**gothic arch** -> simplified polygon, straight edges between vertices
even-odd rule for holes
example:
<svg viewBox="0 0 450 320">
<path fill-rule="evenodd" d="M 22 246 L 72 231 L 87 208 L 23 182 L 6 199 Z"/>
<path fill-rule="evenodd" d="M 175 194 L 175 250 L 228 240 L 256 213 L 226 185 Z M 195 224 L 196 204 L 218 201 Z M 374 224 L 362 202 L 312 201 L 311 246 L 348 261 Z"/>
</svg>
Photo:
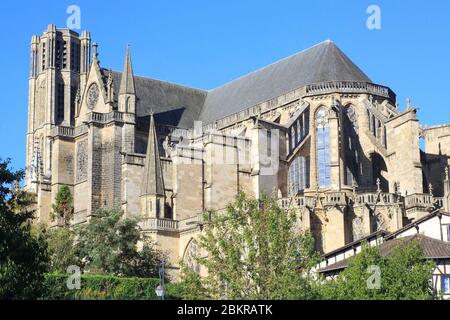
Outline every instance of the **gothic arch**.
<svg viewBox="0 0 450 320">
<path fill-rule="evenodd" d="M 350 103 L 346 105 L 345 110 L 343 117 L 344 146 L 345 150 L 344 154 L 345 160 L 345 179 L 344 183 L 347 185 L 359 185 L 359 172 L 360 158 L 359 156 L 361 148 L 359 141 L 358 134 L 358 127 L 356 109 L 353 104 Z"/>
<path fill-rule="evenodd" d="M 315 152 L 317 159 L 317 184 L 320 189 L 328 188 L 331 184 L 330 163 L 330 140 L 329 117 L 328 108 L 321 106 L 316 109 L 314 117 L 315 127 L 315 136 L 316 148 Z"/>
<path fill-rule="evenodd" d="M 130 109 L 131 97 L 127 97 L 126 99 L 125 106 L 125 111 L 126 113 L 130 112 Z"/>
<path fill-rule="evenodd" d="M 370 158 L 372 165 L 373 183 L 376 184 L 378 178 L 379 180 L 380 178 L 380 186 L 381 190 L 385 192 L 389 192 L 389 183 L 386 177 L 388 172 L 388 168 L 386 164 L 386 162 L 382 155 L 376 152 L 374 152 L 370 154 Z"/>
<path fill-rule="evenodd" d="M 371 125 L 372 133 L 376 138 L 377 136 L 377 132 L 376 119 L 374 115 L 372 115 L 371 118 Z"/>
<path fill-rule="evenodd" d="M 195 262 L 195 257 L 198 257 L 200 254 L 200 248 L 195 238 L 193 237 L 192 237 L 187 244 L 183 254 L 183 261 L 186 265 L 188 267 L 195 272 L 199 274 L 200 272 L 200 266 L 196 260 Z"/>
</svg>

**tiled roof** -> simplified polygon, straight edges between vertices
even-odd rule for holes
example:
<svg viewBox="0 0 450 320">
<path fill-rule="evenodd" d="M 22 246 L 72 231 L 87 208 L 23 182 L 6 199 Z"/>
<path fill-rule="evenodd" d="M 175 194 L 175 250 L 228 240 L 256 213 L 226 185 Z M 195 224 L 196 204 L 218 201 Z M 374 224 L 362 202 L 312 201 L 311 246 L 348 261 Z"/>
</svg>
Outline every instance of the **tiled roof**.
<svg viewBox="0 0 450 320">
<path fill-rule="evenodd" d="M 405 244 L 413 240 L 418 240 L 423 249 L 425 257 L 429 259 L 446 258 L 450 258 L 450 243 L 439 240 L 422 235 L 416 235 L 393 239 L 385 242 L 378 246 L 379 251 L 382 256 L 386 257 L 392 252 L 394 248 L 400 245 Z M 350 259 L 354 257 L 350 257 L 337 262 L 319 270 L 320 273 L 324 273 L 332 271 L 336 271 L 341 270 L 347 267 Z"/>
</svg>

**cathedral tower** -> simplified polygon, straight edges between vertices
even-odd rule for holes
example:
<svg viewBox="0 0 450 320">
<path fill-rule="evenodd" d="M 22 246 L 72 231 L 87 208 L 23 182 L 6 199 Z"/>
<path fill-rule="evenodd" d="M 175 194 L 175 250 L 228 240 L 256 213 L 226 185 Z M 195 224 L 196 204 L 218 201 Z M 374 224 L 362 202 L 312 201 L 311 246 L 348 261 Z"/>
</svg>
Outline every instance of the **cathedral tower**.
<svg viewBox="0 0 450 320">
<path fill-rule="evenodd" d="M 28 113 L 26 175 L 26 189 L 38 193 L 38 205 L 40 205 L 40 196 L 45 197 L 45 192 L 41 195 L 40 189 L 50 189 L 52 170 L 52 129 L 56 126 L 72 127 L 74 122 L 76 98 L 81 84 L 85 83 L 90 63 L 90 34 L 84 31 L 80 37 L 78 33 L 68 29 L 58 29 L 52 23 L 41 36 L 33 36 L 31 43 Z"/>
</svg>

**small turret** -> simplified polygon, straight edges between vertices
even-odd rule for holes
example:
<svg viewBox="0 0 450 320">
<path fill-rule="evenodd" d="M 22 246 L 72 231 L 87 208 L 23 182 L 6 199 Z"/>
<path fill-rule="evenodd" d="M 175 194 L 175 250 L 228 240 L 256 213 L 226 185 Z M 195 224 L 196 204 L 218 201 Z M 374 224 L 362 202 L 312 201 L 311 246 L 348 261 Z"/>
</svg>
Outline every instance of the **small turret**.
<svg viewBox="0 0 450 320">
<path fill-rule="evenodd" d="M 126 54 L 122 76 L 119 91 L 119 111 L 129 113 L 135 113 L 135 103 L 136 99 L 135 98 L 136 93 L 135 90 L 134 78 L 131 60 L 130 51 L 129 47 L 127 47 Z"/>
<path fill-rule="evenodd" d="M 150 120 L 149 133 L 145 163 L 143 179 L 141 187 L 141 209 L 144 217 L 159 218 L 164 218 L 164 211 L 165 197 L 163 176 L 157 137 L 154 120 L 153 113 L 150 116 Z"/>
</svg>

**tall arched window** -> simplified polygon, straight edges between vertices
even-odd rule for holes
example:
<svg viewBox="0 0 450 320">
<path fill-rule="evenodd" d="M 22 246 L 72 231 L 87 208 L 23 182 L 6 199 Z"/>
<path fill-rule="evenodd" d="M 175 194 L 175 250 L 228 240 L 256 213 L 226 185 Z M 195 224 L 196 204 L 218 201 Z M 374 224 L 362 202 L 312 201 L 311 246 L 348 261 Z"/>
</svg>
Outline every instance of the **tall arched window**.
<svg viewBox="0 0 450 320">
<path fill-rule="evenodd" d="M 330 137 L 328 117 L 328 113 L 326 108 L 320 107 L 316 113 L 315 119 L 316 131 L 317 158 L 318 178 L 318 182 L 319 188 L 325 188 L 329 187 L 331 183 L 330 174 Z"/>
<path fill-rule="evenodd" d="M 346 170 L 345 183 L 348 185 L 353 185 L 353 183 L 358 183 L 359 170 L 358 147 L 358 129 L 356 112 L 353 106 L 351 105 L 347 107 L 346 112 L 344 116 L 344 127 L 346 146 L 345 154 L 346 166 Z"/>
<path fill-rule="evenodd" d="M 291 163 L 289 169 L 289 173 L 288 190 L 289 196 L 293 196 L 307 188 L 309 188 L 309 170 L 310 164 L 309 157 L 299 156 L 294 159 Z"/>
<path fill-rule="evenodd" d="M 292 152 L 295 148 L 295 130 L 294 125 L 291 129 L 291 134 L 290 149 Z"/>
<path fill-rule="evenodd" d="M 377 136 L 377 131 L 376 120 L 374 115 L 372 115 L 372 133 L 376 138 Z"/>
</svg>

